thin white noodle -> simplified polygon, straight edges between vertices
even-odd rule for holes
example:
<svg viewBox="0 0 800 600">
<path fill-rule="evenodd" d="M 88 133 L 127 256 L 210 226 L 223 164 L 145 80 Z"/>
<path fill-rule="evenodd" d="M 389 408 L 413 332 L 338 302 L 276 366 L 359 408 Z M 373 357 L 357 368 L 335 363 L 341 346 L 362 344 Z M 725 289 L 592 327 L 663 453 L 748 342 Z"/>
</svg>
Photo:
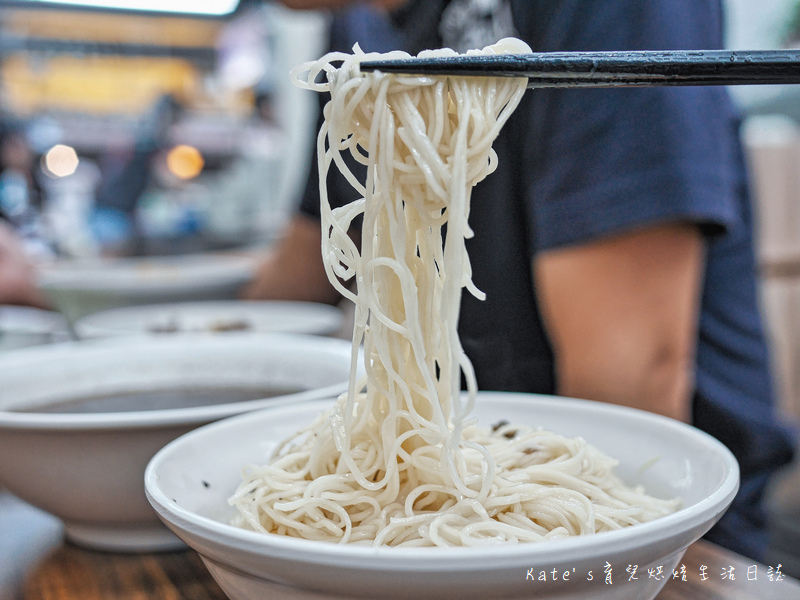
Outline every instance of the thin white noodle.
<svg viewBox="0 0 800 600">
<path fill-rule="evenodd" d="M 361 73 L 357 65 L 364 60 L 406 57 L 406 53 L 365 54 L 356 46 L 353 54 L 330 54 L 294 73 L 295 81 L 304 88 L 331 92 L 318 142 L 323 243 L 322 252 L 328 277 L 340 292 L 355 303 L 354 358 L 363 342 L 366 377 L 357 382 L 354 359 L 349 390 L 338 400 L 334 408 L 280 446 L 270 465 L 245 467 L 242 484 L 230 500 L 239 513 L 234 522 L 241 527 L 315 540 L 402 546 L 457 545 L 538 541 L 571 535 L 591 534 L 647 521 L 675 510 L 676 500 L 660 500 L 624 485 L 612 472 L 616 462 L 580 440 L 521 426 L 480 427 L 469 421 L 477 390 L 474 371 L 459 342 L 457 327 L 462 288 L 481 298 L 473 283 L 464 241 L 473 235 L 468 223 L 471 188 L 495 169 L 497 158 L 490 146 L 525 92 L 526 80 L 510 78 L 433 78 Z M 325 184 L 330 164 L 335 164 L 362 197 L 340 208 L 330 208 Z M 531 52 L 520 40 L 506 39 L 481 51 L 485 53 Z M 363 183 L 347 168 L 341 153 L 348 151 L 368 169 Z M 357 216 L 363 216 L 361 251 L 346 233 Z M 459 393 L 462 373 L 467 383 L 467 394 Z M 446 49 L 421 55 L 454 54 Z"/>
</svg>

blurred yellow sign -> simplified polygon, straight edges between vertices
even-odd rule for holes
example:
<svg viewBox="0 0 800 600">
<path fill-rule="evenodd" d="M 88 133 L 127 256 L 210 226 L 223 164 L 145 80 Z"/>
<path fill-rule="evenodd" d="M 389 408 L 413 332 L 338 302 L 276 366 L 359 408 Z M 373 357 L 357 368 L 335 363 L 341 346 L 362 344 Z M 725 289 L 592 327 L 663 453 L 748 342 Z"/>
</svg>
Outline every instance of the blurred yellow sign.
<svg viewBox="0 0 800 600">
<path fill-rule="evenodd" d="M 2 66 L 2 85 L 7 108 L 22 115 L 45 110 L 56 110 L 111 114 L 140 113 L 152 104 L 162 94 L 171 93 L 181 100 L 189 99 L 200 87 L 200 75 L 189 61 L 176 58 L 157 58 L 114 56 L 94 56 L 76 57 L 68 55 L 56 55 L 51 58 L 35 57 L 19 53 L 6 58 Z"/>
<path fill-rule="evenodd" d="M 6 32 L 19 36 L 51 39 L 181 47 L 214 47 L 221 25 L 219 21 L 184 17 L 148 16 L 131 14 L 57 10 L 6 10 L 3 16 L 3 27 Z"/>
</svg>

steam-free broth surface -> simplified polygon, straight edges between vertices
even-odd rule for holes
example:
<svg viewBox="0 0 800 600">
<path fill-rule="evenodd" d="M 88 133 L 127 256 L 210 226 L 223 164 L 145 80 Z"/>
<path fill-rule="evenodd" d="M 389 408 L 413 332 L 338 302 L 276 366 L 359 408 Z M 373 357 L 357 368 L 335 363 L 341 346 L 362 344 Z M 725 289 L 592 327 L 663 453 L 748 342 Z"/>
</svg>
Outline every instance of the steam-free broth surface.
<svg viewBox="0 0 800 600">
<path fill-rule="evenodd" d="M 125 392 L 67 399 L 19 410 L 16 412 L 57 413 L 77 414 L 84 413 L 105 413 L 160 410 L 190 408 L 255 400 L 299 392 L 302 388 L 248 387 L 204 387 L 198 388 L 169 389 Z"/>
</svg>

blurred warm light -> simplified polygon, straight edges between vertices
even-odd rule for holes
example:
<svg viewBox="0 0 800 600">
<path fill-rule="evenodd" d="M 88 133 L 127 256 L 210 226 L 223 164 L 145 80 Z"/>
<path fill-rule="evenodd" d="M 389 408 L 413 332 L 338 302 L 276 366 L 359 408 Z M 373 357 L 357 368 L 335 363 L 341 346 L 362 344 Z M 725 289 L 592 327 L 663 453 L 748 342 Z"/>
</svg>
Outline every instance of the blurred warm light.
<svg viewBox="0 0 800 600">
<path fill-rule="evenodd" d="M 69 146 L 58 144 L 47 151 L 43 157 L 43 161 L 46 172 L 55 177 L 64 177 L 73 174 L 76 170 L 79 163 L 79 159 L 75 149 Z"/>
<path fill-rule="evenodd" d="M 199 175 L 203 168 L 204 162 L 202 155 L 198 149 L 188 145 L 177 145 L 168 152 L 166 159 L 167 166 L 170 172 L 178 178 L 186 180 L 191 179 Z"/>
</svg>

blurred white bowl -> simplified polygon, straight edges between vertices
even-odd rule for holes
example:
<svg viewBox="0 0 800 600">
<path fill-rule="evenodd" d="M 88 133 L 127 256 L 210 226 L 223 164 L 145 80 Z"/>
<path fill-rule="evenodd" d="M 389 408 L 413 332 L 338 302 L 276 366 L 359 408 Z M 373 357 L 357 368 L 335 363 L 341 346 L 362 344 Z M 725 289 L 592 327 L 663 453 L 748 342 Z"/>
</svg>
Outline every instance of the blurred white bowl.
<svg viewBox="0 0 800 600">
<path fill-rule="evenodd" d="M 235 511 L 226 501 L 238 486 L 243 465 L 264 463 L 277 442 L 307 424 L 331 402 L 279 407 L 209 425 L 179 438 L 158 452 L 146 468 L 145 485 L 148 498 L 166 524 L 199 553 L 215 579 L 232 600 L 281 599 L 336 600 L 359 598 L 416 599 L 556 598 L 566 600 L 653 598 L 666 581 L 643 577 L 629 583 L 624 576 L 627 565 L 637 564 L 642 571 L 659 566 L 671 574 L 687 547 L 705 533 L 727 509 L 738 487 L 738 466 L 732 454 L 719 442 L 693 427 L 652 414 L 606 404 L 542 396 L 488 392 L 479 394 L 476 414 L 485 425 L 502 420 L 545 427 L 568 436 L 580 436 L 621 461 L 617 472 L 629 483 L 642 483 L 650 493 L 665 498 L 681 496 L 684 508 L 658 520 L 607 533 L 546 542 L 477 548 L 378 548 L 317 542 L 243 530 L 228 524 Z M 613 585 L 604 585 L 604 565 L 612 564 Z M 540 571 L 548 572 L 547 582 L 538 580 Z M 558 582 L 550 578 L 554 568 L 560 576 Z M 569 582 L 560 577 L 567 570 L 570 574 Z"/>
<path fill-rule="evenodd" d="M 225 336 L 187 335 L 172 337 L 129 337 L 75 342 L 18 350 L 0 356 L 0 485 L 33 505 L 61 518 L 68 538 L 88 547 L 122 550 L 155 550 L 183 545 L 163 526 L 146 500 L 142 483 L 145 466 L 154 453 L 169 441 L 204 423 L 267 406 L 334 397 L 347 388 L 352 344 L 341 340 L 311 336 L 233 334 Z"/>
<path fill-rule="evenodd" d="M 0 351 L 10 350 L 24 347 L 40 345 L 60 341 L 66 341 L 70 336 L 67 322 L 63 316 L 56 312 L 31 307 L 0 305 Z"/>
<path fill-rule="evenodd" d="M 243 255 L 207 254 L 137 258 L 78 260 L 59 261 L 41 266 L 38 283 L 43 292 L 53 305 L 72 322 L 85 315 L 122 306 L 204 300 L 233 300 L 242 286 L 252 279 L 256 266 L 256 257 Z"/>
<path fill-rule="evenodd" d="M 233 300 L 150 305 L 120 308 L 89 315 L 78 320 L 74 326 L 77 335 L 82 339 L 138 334 L 157 334 L 246 331 L 265 333 L 299 333 L 321 335 L 333 334 L 339 331 L 344 321 L 342 311 L 335 307 L 319 303 L 270 301 L 250 302 Z"/>
</svg>

